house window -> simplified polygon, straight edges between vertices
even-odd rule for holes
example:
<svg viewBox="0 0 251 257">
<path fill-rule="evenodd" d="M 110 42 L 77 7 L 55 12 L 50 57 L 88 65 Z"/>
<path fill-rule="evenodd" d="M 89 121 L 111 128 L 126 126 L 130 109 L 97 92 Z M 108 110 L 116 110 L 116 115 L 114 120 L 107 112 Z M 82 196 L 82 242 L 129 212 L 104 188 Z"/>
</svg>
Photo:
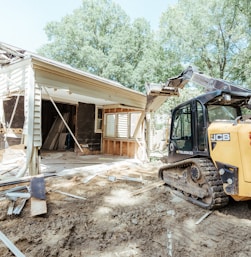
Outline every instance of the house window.
<svg viewBox="0 0 251 257">
<path fill-rule="evenodd" d="M 115 119 L 116 121 L 116 115 L 114 114 L 107 114 L 106 117 L 105 136 L 110 137 L 116 137 L 116 132 L 115 134 L 116 130 L 116 124 Z"/>
<path fill-rule="evenodd" d="M 138 123 L 141 113 L 137 112 L 132 112 L 130 113 L 109 113 L 105 114 L 105 125 L 104 123 L 105 131 L 105 137 L 124 138 L 133 138 L 134 133 Z M 139 137 L 139 133 L 137 136 Z"/>
<path fill-rule="evenodd" d="M 95 133 L 102 133 L 103 117 L 103 108 L 96 106 L 95 113 Z"/>
<path fill-rule="evenodd" d="M 128 138 L 128 113 L 121 113 L 117 114 L 117 137 L 122 138 Z"/>
</svg>

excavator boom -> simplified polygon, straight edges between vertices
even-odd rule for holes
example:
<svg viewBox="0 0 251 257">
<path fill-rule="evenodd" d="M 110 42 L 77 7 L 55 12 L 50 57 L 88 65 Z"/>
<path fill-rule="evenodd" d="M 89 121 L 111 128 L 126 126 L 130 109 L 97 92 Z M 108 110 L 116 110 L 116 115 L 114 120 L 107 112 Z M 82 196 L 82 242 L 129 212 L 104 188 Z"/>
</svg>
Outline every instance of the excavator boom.
<svg viewBox="0 0 251 257">
<path fill-rule="evenodd" d="M 207 90 L 205 91 L 224 90 L 234 92 L 244 92 L 251 93 L 251 90 L 235 85 L 232 83 L 222 79 L 213 78 L 206 75 L 198 71 L 191 66 L 190 66 L 179 75 L 175 77 L 168 79 L 166 83 L 163 87 L 163 91 L 168 89 L 169 88 L 177 88 L 182 89 L 186 83 L 191 82 L 193 82 L 204 87 Z"/>
</svg>

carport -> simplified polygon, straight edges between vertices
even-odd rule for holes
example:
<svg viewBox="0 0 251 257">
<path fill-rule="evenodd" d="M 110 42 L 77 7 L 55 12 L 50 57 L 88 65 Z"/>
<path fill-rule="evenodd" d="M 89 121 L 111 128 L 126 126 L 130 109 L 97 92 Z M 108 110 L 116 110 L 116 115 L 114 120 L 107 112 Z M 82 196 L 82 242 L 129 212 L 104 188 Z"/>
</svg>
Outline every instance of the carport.
<svg viewBox="0 0 251 257">
<path fill-rule="evenodd" d="M 39 173 L 39 154 L 41 150 L 63 150 L 71 148 L 78 154 L 108 154 L 135 157 L 144 139 L 143 126 L 145 114 L 146 98 L 144 94 L 127 88 L 116 82 L 99 77 L 76 69 L 64 64 L 50 60 L 29 52 L 1 43 L 0 62 L 1 66 L 0 73 L 1 133 L 1 149 L 14 145 L 23 144 L 26 151 L 27 162 L 17 176 L 22 176 L 29 169 L 30 176 Z"/>
</svg>

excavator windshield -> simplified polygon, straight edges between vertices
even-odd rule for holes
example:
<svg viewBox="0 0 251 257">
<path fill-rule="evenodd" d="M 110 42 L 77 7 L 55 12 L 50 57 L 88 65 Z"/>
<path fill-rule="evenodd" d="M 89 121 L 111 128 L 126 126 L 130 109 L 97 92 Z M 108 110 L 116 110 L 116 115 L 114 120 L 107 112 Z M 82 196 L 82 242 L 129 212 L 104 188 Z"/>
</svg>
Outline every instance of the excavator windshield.
<svg viewBox="0 0 251 257">
<path fill-rule="evenodd" d="M 234 120 L 236 119 L 238 115 L 237 108 L 236 108 L 232 106 L 214 105 L 211 105 L 209 106 L 208 107 L 208 113 L 209 123 L 210 123 L 216 120 Z"/>
</svg>

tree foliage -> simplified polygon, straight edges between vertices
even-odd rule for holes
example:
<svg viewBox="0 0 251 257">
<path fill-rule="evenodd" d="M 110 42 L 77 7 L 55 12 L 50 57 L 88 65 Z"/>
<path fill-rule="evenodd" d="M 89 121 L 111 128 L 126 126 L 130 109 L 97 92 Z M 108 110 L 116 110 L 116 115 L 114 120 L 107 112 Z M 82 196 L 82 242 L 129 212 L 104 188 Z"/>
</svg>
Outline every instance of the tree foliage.
<svg viewBox="0 0 251 257">
<path fill-rule="evenodd" d="M 51 22 L 47 24 L 45 31 L 50 42 L 43 46 L 39 51 L 40 54 L 50 58 L 70 65 L 74 67 L 106 78 L 117 81 L 126 86 L 137 90 L 144 91 L 144 86 L 146 82 L 157 82 L 164 77 L 169 77 L 162 75 L 166 72 L 160 66 L 167 67 L 160 61 L 169 58 L 164 58 L 165 53 L 156 40 L 148 22 L 143 18 L 139 18 L 131 22 L 129 16 L 123 11 L 121 7 L 110 0 L 83 0 L 80 8 L 76 9 L 73 13 L 62 18 L 61 22 Z"/>
<path fill-rule="evenodd" d="M 79 69 L 119 82 L 123 85 L 143 92 L 145 83 L 150 82 L 165 82 L 168 78 L 178 74 L 189 65 L 197 66 L 199 70 L 211 76 L 235 81 L 240 84 L 251 85 L 250 73 L 251 69 L 251 32 L 251 7 L 250 0 L 235 0 L 231 1 L 225 0 L 180 0 L 174 5 L 169 7 L 163 12 L 160 22 L 158 33 L 151 30 L 150 24 L 142 17 L 132 21 L 123 9 L 111 0 L 82 0 L 82 5 L 71 14 L 64 17 L 58 22 L 49 22 L 45 29 L 49 42 L 39 50 L 39 54 L 70 65 Z"/>
<path fill-rule="evenodd" d="M 169 98 L 168 99 L 162 106 L 158 109 L 157 114 L 167 114 L 171 116 L 171 112 L 173 108 L 180 104 L 185 102 L 203 93 L 205 93 L 205 89 L 201 87 L 195 87 L 191 85 L 187 84 L 179 93 L 179 96 L 173 96 Z"/>
<path fill-rule="evenodd" d="M 250 77 L 251 69 L 251 45 L 250 41 L 251 33 L 251 1 L 249 0 L 235 0 L 234 3 L 237 10 L 237 12 L 239 12 L 246 17 L 246 21 L 245 19 L 243 24 L 246 28 L 247 32 L 247 35 L 243 35 L 243 36 L 246 40 L 248 42 L 247 47 L 242 48 L 238 56 L 236 56 L 237 62 L 238 64 L 234 66 L 233 75 L 236 81 L 244 81 L 251 89 L 251 75 Z"/>
<path fill-rule="evenodd" d="M 123 31 L 128 31 L 129 27 L 129 18 L 121 8 L 108 0 L 95 1 L 85 0 L 80 8 L 76 9 L 73 13 L 62 18 L 60 22 L 51 22 L 46 25 L 45 31 L 50 42 L 44 46 L 39 51 L 39 53 L 56 60 L 99 75 L 103 75 L 105 64 L 107 65 L 109 62 L 108 54 L 112 51 L 114 42 L 118 43 L 116 39 Z"/>
<path fill-rule="evenodd" d="M 161 17 L 160 28 L 161 41 L 164 48 L 176 53 L 179 57 L 180 63 L 196 65 L 200 70 L 209 75 L 230 80 L 236 80 L 239 82 L 245 82 L 247 78 L 244 71 L 250 63 L 245 56 L 251 56 L 247 52 L 250 46 L 250 36 L 249 29 L 247 25 L 247 16 L 243 13 L 239 11 L 234 2 L 213 0 L 180 0 L 177 4 L 167 10 Z"/>
</svg>

